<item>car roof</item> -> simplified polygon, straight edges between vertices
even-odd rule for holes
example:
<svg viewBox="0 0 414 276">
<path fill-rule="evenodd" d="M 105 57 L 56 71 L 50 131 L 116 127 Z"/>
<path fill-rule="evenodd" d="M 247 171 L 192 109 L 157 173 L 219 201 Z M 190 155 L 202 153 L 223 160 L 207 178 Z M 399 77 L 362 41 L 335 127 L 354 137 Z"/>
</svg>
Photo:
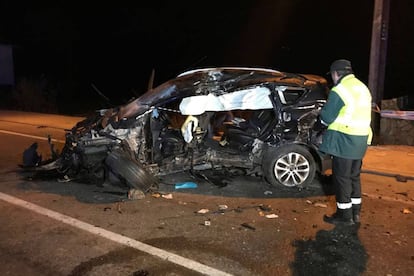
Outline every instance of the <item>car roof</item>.
<svg viewBox="0 0 414 276">
<path fill-rule="evenodd" d="M 219 71 L 251 71 L 272 73 L 277 74 L 281 74 L 281 72 L 277 70 L 264 68 L 252 67 L 212 67 L 210 68 L 203 68 L 186 71 L 178 75 L 177 77 L 181 77 L 187 75 L 200 72 Z"/>
<path fill-rule="evenodd" d="M 175 78 L 169 80 L 154 88 L 149 90 L 133 101 L 126 105 L 122 108 L 130 111 L 121 111 L 121 118 L 131 116 L 128 114 L 136 114 L 141 113 L 147 110 L 152 106 L 170 101 L 173 99 L 183 98 L 202 95 L 206 95 L 212 93 L 216 95 L 227 94 L 236 91 L 254 89 L 258 87 L 265 87 L 270 90 L 272 85 L 294 87 L 311 88 L 316 86 L 321 83 L 327 83 L 324 78 L 316 75 L 291 73 L 283 72 L 271 69 L 250 67 L 218 67 L 216 68 L 206 68 L 190 70 L 180 74 Z"/>
<path fill-rule="evenodd" d="M 289 85 L 305 87 L 309 87 L 319 83 L 326 83 L 326 79 L 320 76 L 311 74 L 306 74 L 285 72 L 266 68 L 250 67 L 215 67 L 210 68 L 203 68 L 191 70 L 181 73 L 174 79 L 170 80 L 170 82 L 181 82 L 186 80 L 199 81 L 204 84 L 213 83 L 225 83 L 230 82 L 234 84 L 238 82 L 242 85 L 258 83 L 276 83 L 279 85 Z"/>
</svg>

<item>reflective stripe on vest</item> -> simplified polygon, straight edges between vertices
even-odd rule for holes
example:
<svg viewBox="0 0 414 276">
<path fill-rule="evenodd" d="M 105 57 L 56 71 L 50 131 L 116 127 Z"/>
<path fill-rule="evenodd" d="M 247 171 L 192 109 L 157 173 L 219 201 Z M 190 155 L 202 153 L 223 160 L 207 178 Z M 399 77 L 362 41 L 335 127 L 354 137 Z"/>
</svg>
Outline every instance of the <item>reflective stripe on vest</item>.
<svg viewBox="0 0 414 276">
<path fill-rule="evenodd" d="M 337 117 L 333 123 L 328 126 L 329 129 L 352 135 L 370 135 L 371 111 L 371 96 L 367 87 L 352 74 L 349 75 L 344 77 L 339 84 L 332 89 L 334 91 L 340 96 L 345 105 L 341 109 Z"/>
</svg>

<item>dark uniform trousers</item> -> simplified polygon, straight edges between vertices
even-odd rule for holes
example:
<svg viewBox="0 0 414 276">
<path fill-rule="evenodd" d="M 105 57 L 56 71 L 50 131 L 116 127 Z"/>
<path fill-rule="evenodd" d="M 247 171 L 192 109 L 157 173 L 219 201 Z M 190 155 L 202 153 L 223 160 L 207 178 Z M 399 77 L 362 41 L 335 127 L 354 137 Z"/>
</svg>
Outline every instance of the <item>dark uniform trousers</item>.
<svg viewBox="0 0 414 276">
<path fill-rule="evenodd" d="M 333 160 L 332 167 L 334 184 L 335 188 L 335 192 L 337 204 L 337 209 L 345 211 L 352 208 L 354 215 L 359 213 L 361 206 L 361 188 L 360 175 L 362 164 L 362 159 L 355 160 L 349 159 L 333 156 Z"/>
</svg>

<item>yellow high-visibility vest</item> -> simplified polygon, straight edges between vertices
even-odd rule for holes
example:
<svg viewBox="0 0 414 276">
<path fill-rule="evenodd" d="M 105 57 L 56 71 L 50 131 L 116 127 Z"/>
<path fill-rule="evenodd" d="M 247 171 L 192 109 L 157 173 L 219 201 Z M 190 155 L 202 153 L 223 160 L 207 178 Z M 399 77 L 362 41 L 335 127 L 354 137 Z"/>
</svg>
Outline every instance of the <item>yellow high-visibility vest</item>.
<svg viewBox="0 0 414 276">
<path fill-rule="evenodd" d="M 356 135 L 363 136 L 368 135 L 369 139 L 366 143 L 370 144 L 372 137 L 372 133 L 370 125 L 371 121 L 371 104 L 372 98 L 368 88 L 352 74 L 351 74 L 344 77 L 339 84 L 331 89 L 337 93 L 345 104 L 341 109 L 336 119 L 328 127 L 328 129 L 338 131 L 350 135 Z"/>
</svg>

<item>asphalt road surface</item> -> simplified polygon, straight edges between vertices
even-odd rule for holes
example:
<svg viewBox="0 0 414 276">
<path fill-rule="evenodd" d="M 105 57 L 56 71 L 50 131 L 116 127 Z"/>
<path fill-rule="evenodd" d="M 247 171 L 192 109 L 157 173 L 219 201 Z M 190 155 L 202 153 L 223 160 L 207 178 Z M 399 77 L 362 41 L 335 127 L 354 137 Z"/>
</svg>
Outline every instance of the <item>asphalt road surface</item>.
<svg viewBox="0 0 414 276">
<path fill-rule="evenodd" d="M 323 222 L 322 215 L 331 213 L 336 209 L 331 184 L 316 180 L 307 189 L 290 191 L 273 188 L 260 178 L 206 174 L 200 177 L 185 173 L 164 177 L 158 193 L 139 200 L 128 200 L 126 189 L 109 185 L 98 186 L 72 182 L 60 182 L 54 177 L 37 179 L 19 169 L 23 150 L 36 140 L 44 157 L 50 152 L 45 137 L 51 134 L 58 149 L 64 139 L 64 129 L 71 127 L 78 118 L 43 116 L 39 119 L 35 114 L 13 121 L 14 114 L 0 115 L 0 275 L 7 275 L 383 275 L 414 275 L 414 253 L 413 230 L 414 192 L 413 181 L 401 182 L 394 178 L 371 174 L 362 174 L 364 196 L 363 200 L 362 223 L 360 227 L 334 227 Z M 174 184 L 189 181 L 198 184 L 196 188 L 176 190 Z"/>
</svg>

